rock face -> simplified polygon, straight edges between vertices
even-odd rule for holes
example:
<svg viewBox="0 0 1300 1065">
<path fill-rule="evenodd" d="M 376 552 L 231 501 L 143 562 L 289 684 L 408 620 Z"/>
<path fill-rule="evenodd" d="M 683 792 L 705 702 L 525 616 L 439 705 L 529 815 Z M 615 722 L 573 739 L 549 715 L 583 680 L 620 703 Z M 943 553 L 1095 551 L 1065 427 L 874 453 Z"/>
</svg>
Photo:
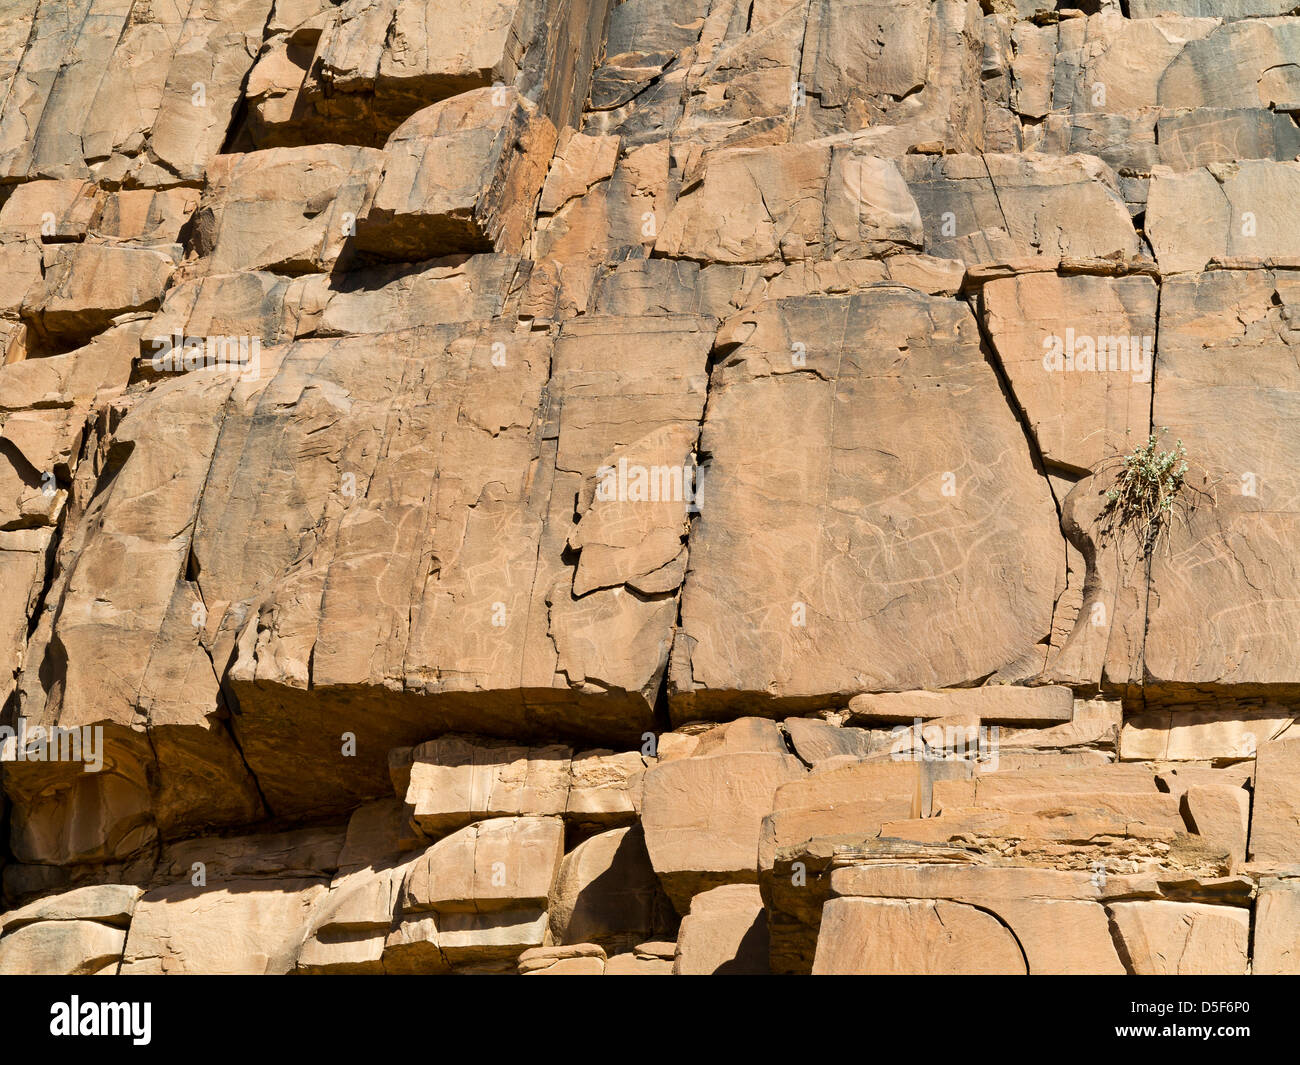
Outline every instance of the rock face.
<svg viewBox="0 0 1300 1065">
<path fill-rule="evenodd" d="M 725 885 L 697 895 L 692 901 L 690 913 L 681 922 L 673 971 L 675 975 L 760 974 L 768 970 L 769 948 L 765 913 L 760 892 L 755 885 Z"/>
<path fill-rule="evenodd" d="M 15 0 L 0 11 L 0 973 L 1041 974 L 1293 973 L 1300 967 L 1300 658 L 1300 323 L 1300 18 L 1290 0 L 1136 0 L 1046 11 L 1028 0 L 275 0 L 167 4 Z"/>
<path fill-rule="evenodd" d="M 776 725 L 758 718 L 742 718 L 710 733 L 690 757 L 656 765 L 646 775 L 643 798 L 643 823 L 650 860 L 679 913 L 688 908 L 692 896 L 719 883 L 753 883 L 757 880 L 756 866 L 763 810 L 768 809 L 780 785 L 805 775 L 804 765 L 785 750 L 783 738 Z"/>
<path fill-rule="evenodd" d="M 709 456 L 706 509 L 692 538 L 682 613 L 669 680 L 675 718 L 730 716 L 733 707 L 796 706 L 833 695 L 841 702 L 862 691 L 964 685 L 1009 666 L 1031 651 L 1049 625 L 1061 555 L 1051 549 L 1059 538 L 1047 480 L 1035 471 L 1021 428 L 999 396 L 997 379 L 981 351 L 977 321 L 961 302 L 887 287 L 849 296 L 814 296 L 767 301 L 732 318 L 720 339 L 727 353 L 714 370 L 701 447 Z M 997 580 L 1015 558 L 1020 574 L 1015 584 Z M 971 541 L 988 545 L 978 553 L 965 549 Z M 875 337 L 866 349 L 852 338 Z"/>
<path fill-rule="evenodd" d="M 1027 970 L 1013 935 L 992 916 L 972 907 L 946 901 L 835 899 L 825 906 L 814 975 L 869 973 L 880 975 L 1024 975 Z"/>
</svg>

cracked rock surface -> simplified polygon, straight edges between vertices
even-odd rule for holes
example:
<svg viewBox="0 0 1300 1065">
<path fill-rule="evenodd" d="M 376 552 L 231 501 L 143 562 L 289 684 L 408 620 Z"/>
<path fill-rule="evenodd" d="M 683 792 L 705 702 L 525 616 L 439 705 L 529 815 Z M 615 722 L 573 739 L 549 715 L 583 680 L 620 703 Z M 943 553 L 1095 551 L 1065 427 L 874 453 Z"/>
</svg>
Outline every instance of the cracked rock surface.
<svg viewBox="0 0 1300 1065">
<path fill-rule="evenodd" d="M 1289 0 L 1104 0 L 1087 11 L 1020 0 L 566 0 L 13 0 L 0 11 L 0 973 L 1184 974 L 1300 972 L 1300 178 L 1300 19 Z M 1125 507 L 1133 476 L 1169 494 L 1152 533 Z"/>
</svg>

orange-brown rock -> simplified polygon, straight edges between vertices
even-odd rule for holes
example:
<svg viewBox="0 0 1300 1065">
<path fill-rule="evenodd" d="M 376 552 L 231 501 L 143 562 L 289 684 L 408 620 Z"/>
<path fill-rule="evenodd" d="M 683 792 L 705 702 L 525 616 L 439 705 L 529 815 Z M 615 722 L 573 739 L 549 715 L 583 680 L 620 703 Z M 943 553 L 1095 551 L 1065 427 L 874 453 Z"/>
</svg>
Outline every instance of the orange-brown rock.
<svg viewBox="0 0 1300 1065">
<path fill-rule="evenodd" d="M 659 975 L 696 973 L 1233 974 L 1295 971 L 1300 605 L 1300 326 L 1300 14 L 1292 0 L 1093 0 L 1078 7 L 1017 0 L 14 0 L 0 5 L 0 972 L 125 973 Z"/>
<path fill-rule="evenodd" d="M 1024 975 L 1027 971 L 1025 956 L 1011 932 L 993 916 L 972 906 L 948 901 L 893 899 L 841 898 L 826 903 L 813 975 Z"/>
<path fill-rule="evenodd" d="M 722 883 L 753 884 L 757 882 L 762 822 L 780 785 L 804 776 L 804 766 L 787 752 L 776 725 L 756 718 L 743 718 L 710 733 L 690 757 L 658 764 L 646 773 L 642 815 L 646 845 L 652 866 L 678 913 L 685 913 L 692 897 Z"/>
</svg>

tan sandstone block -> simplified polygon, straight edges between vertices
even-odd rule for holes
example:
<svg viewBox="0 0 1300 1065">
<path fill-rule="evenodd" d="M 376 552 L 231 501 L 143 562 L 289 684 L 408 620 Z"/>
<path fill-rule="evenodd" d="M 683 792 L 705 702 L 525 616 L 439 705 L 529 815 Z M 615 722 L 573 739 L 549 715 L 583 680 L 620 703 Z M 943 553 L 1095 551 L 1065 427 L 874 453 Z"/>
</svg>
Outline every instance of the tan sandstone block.
<svg viewBox="0 0 1300 1065">
<path fill-rule="evenodd" d="M 1128 967 L 1138 975 L 1235 975 L 1247 972 L 1250 912 L 1242 908 L 1161 901 L 1112 903 L 1109 908 Z"/>
<path fill-rule="evenodd" d="M 1025 975 L 1025 958 L 1011 933 L 992 916 L 973 907 L 949 901 L 848 898 L 831 899 L 824 908 L 813 969 L 813 975 Z"/>
<path fill-rule="evenodd" d="M 768 951 L 767 918 L 759 888 L 755 885 L 724 885 L 695 896 L 691 901 L 689 914 L 682 919 L 673 969 L 674 975 L 758 974 L 768 972 Z"/>
</svg>

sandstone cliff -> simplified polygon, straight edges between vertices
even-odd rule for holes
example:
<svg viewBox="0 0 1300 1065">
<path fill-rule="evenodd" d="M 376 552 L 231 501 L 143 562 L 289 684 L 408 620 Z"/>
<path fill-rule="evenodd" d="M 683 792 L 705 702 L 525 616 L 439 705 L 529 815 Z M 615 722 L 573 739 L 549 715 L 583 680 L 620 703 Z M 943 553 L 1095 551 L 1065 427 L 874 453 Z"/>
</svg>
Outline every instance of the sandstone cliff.
<svg viewBox="0 0 1300 1065">
<path fill-rule="evenodd" d="M 1092 0 L 1081 9 L 1023 0 L 9 0 L 0 6 L 0 973 L 1278 973 L 1300 968 L 1300 23 L 1292 0 Z"/>
</svg>

